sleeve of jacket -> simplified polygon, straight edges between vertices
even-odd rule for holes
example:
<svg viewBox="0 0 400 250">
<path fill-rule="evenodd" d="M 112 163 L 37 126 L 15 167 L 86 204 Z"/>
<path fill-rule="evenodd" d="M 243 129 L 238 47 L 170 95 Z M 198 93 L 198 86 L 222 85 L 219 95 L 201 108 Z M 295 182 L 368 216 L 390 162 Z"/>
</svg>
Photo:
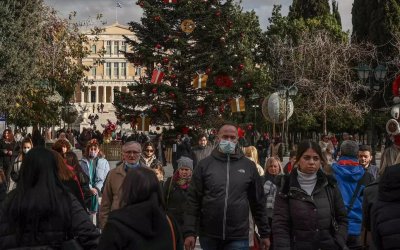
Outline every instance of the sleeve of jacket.
<svg viewBox="0 0 400 250">
<path fill-rule="evenodd" d="M 291 224 L 289 204 L 289 199 L 286 194 L 282 193 L 279 190 L 275 198 L 272 226 L 272 231 L 274 242 L 274 250 L 291 250 Z M 281 188 L 277 185 L 278 190 Z"/>
<path fill-rule="evenodd" d="M 96 249 L 99 241 L 100 234 L 98 230 L 90 220 L 88 215 L 86 212 L 76 199 L 73 196 L 72 201 L 72 232 L 84 249 Z"/>
<path fill-rule="evenodd" d="M 96 179 L 95 188 L 98 190 L 99 194 L 100 194 L 104 184 L 105 180 L 110 169 L 109 162 L 104 158 L 100 158 L 98 161 L 97 167 L 96 170 Z"/>
<path fill-rule="evenodd" d="M 381 236 L 379 231 L 377 230 L 379 226 L 379 222 L 377 220 L 377 216 L 379 212 L 379 206 L 378 208 L 376 202 L 372 209 L 371 224 L 371 233 L 373 241 L 376 247 L 376 249 L 383 249 L 382 242 L 382 236 Z"/>
<path fill-rule="evenodd" d="M 261 238 L 268 238 L 270 234 L 270 228 L 268 224 L 268 221 L 266 205 L 266 197 L 264 193 L 264 189 L 262 179 L 258 173 L 257 168 L 254 163 L 251 163 L 255 166 L 251 166 L 252 172 L 252 177 L 253 181 L 248 191 L 249 202 L 252 214 L 255 220 L 255 222 L 258 228 L 259 232 Z"/>
<path fill-rule="evenodd" d="M 202 165 L 200 164 L 196 167 L 192 176 L 192 180 L 189 187 L 187 198 L 187 209 L 185 210 L 184 217 L 183 236 L 185 238 L 189 236 L 196 236 L 197 234 L 196 230 L 196 226 L 198 222 L 198 218 L 200 217 L 201 205 L 203 194 Z"/>
<path fill-rule="evenodd" d="M 123 248 L 122 244 L 126 241 L 122 237 L 123 234 L 119 231 L 118 227 L 115 226 L 114 223 L 110 222 L 105 227 L 103 231 L 100 239 L 99 246 L 96 250 L 108 250 L 117 249 L 121 249 Z"/>
<path fill-rule="evenodd" d="M 112 189 L 111 180 L 111 176 L 107 176 L 104 186 L 100 207 L 99 216 L 99 226 L 102 230 L 103 229 L 106 223 L 109 214 L 111 210 L 113 194 Z"/>
<path fill-rule="evenodd" d="M 339 228 L 335 235 L 335 238 L 337 242 L 341 247 L 345 248 L 347 237 L 348 221 L 346 209 L 339 189 L 336 185 L 333 189 L 334 196 L 334 200 L 335 218 L 338 224 Z"/>
</svg>

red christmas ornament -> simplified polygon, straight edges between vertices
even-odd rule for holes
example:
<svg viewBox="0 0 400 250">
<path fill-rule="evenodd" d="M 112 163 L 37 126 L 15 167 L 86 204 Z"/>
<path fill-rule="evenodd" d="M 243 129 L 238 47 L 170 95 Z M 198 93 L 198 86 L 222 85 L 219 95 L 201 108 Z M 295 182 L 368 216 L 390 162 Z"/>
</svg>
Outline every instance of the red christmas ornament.
<svg viewBox="0 0 400 250">
<path fill-rule="evenodd" d="M 204 112 L 205 108 L 203 107 L 198 107 L 197 110 L 198 115 L 202 116 L 203 114 L 204 116 Z"/>
<path fill-rule="evenodd" d="M 153 106 L 151 110 L 154 114 L 155 113 L 158 111 L 157 107 Z"/>
<path fill-rule="evenodd" d="M 170 74 L 170 79 L 173 80 L 175 80 L 177 78 L 176 74 L 172 74 L 171 76 Z"/>
<path fill-rule="evenodd" d="M 209 95 L 210 94 L 213 94 L 213 90 L 209 89 L 211 90 L 208 90 Z"/>
<path fill-rule="evenodd" d="M 160 21 L 161 20 L 161 16 L 157 15 L 159 16 L 155 16 L 154 19 L 156 21 Z"/>
<path fill-rule="evenodd" d="M 221 11 L 216 11 L 215 14 L 218 18 L 219 17 L 221 16 Z"/>
<path fill-rule="evenodd" d="M 247 130 L 252 130 L 253 129 L 253 125 L 252 124 L 248 124 L 247 126 Z"/>
<path fill-rule="evenodd" d="M 162 48 L 161 44 L 156 44 L 155 47 L 157 49 L 161 49 Z"/>
<path fill-rule="evenodd" d="M 252 86 L 253 85 L 249 82 L 246 83 L 246 88 L 251 88 Z"/>
<path fill-rule="evenodd" d="M 239 70 L 243 70 L 244 68 L 244 64 L 240 64 L 238 67 Z"/>
<path fill-rule="evenodd" d="M 169 62 L 169 58 L 165 57 L 164 59 L 163 57 L 163 63 L 166 64 Z"/>
<path fill-rule="evenodd" d="M 174 92 L 170 92 L 169 96 L 172 98 L 175 98 L 176 96 Z"/>
<path fill-rule="evenodd" d="M 238 136 L 239 138 L 243 138 L 245 136 L 245 132 L 242 128 L 238 127 Z"/>
<path fill-rule="evenodd" d="M 227 24 L 228 28 L 232 28 L 233 26 L 233 22 L 232 21 L 228 21 Z"/>
<path fill-rule="evenodd" d="M 221 105 L 219 108 L 219 112 L 222 113 L 226 112 L 225 111 L 224 105 Z"/>
<path fill-rule="evenodd" d="M 212 69 L 211 68 L 207 68 L 205 72 L 208 76 L 212 71 Z"/>
<path fill-rule="evenodd" d="M 157 88 L 153 88 L 152 91 L 152 93 L 156 94 L 158 91 L 158 89 Z"/>
<path fill-rule="evenodd" d="M 231 88 L 233 84 L 233 80 L 227 75 L 220 75 L 215 78 L 215 84 L 219 87 L 224 87 Z"/>
</svg>

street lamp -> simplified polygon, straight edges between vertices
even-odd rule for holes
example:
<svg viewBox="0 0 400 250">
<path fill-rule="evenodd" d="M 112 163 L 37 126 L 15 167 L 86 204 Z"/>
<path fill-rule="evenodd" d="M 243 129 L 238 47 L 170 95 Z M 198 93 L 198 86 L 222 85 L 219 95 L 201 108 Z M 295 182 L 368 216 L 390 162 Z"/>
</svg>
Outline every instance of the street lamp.
<svg viewBox="0 0 400 250">
<path fill-rule="evenodd" d="M 375 68 L 371 68 L 370 66 L 365 64 L 361 64 L 356 68 L 359 79 L 364 83 L 368 83 L 367 87 L 371 90 L 371 102 L 370 104 L 371 108 L 369 122 L 370 120 L 369 127 L 370 125 L 369 131 L 367 135 L 367 144 L 371 145 L 373 158 L 375 162 L 375 154 L 376 150 L 375 145 L 376 144 L 373 140 L 373 133 L 374 129 L 373 118 L 373 109 L 372 109 L 375 92 L 380 90 L 380 87 L 385 79 L 387 74 L 387 67 L 383 65 L 379 64 Z"/>
<path fill-rule="evenodd" d="M 297 87 L 293 85 L 289 87 L 283 86 L 283 85 L 279 87 L 278 92 L 280 96 L 280 97 L 285 98 L 285 109 L 286 133 L 285 131 L 285 127 L 283 127 L 283 131 L 285 143 L 285 151 L 287 154 L 288 150 L 288 139 L 289 131 L 288 133 L 289 125 L 289 101 L 289 97 L 292 96 L 296 96 L 298 91 L 298 89 Z"/>
<path fill-rule="evenodd" d="M 254 110 L 254 130 L 255 132 L 256 130 L 256 125 L 257 117 L 256 113 L 257 115 L 257 110 L 259 107 L 259 105 L 257 104 L 253 104 L 252 107 Z M 260 97 L 259 94 L 254 92 L 254 91 L 253 89 L 253 93 L 250 97 L 250 99 L 254 101 L 255 100 L 259 98 Z M 257 140 L 256 139 L 256 134 L 254 131 L 253 136 L 254 140 L 254 145 L 255 145 Z"/>
</svg>

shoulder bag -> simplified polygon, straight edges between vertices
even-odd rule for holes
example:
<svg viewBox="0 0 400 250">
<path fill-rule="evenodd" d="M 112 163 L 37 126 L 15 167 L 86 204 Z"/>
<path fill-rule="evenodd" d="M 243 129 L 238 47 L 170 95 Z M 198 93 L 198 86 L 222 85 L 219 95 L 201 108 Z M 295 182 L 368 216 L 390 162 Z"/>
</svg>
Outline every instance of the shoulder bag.
<svg viewBox="0 0 400 250">
<path fill-rule="evenodd" d="M 176 250 L 176 240 L 175 233 L 172 222 L 168 216 L 167 214 L 166 216 L 167 220 L 171 230 L 171 234 L 173 243 L 173 250 Z"/>
</svg>

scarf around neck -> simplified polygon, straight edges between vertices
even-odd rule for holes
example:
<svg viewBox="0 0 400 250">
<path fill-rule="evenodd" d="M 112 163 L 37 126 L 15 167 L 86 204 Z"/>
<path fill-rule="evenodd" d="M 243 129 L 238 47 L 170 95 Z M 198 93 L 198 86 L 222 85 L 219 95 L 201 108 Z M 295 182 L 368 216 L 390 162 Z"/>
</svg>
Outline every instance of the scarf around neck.
<svg viewBox="0 0 400 250">
<path fill-rule="evenodd" d="M 189 186 L 191 179 L 191 177 L 187 178 L 183 178 L 179 176 L 179 172 L 177 170 L 173 177 L 173 180 L 180 189 L 186 190 Z"/>
<path fill-rule="evenodd" d="M 297 172 L 298 174 L 297 179 L 299 183 L 301 188 L 309 195 L 311 195 L 313 191 L 317 181 L 317 175 L 316 173 L 310 174 L 302 173 L 297 167 Z"/>
</svg>

